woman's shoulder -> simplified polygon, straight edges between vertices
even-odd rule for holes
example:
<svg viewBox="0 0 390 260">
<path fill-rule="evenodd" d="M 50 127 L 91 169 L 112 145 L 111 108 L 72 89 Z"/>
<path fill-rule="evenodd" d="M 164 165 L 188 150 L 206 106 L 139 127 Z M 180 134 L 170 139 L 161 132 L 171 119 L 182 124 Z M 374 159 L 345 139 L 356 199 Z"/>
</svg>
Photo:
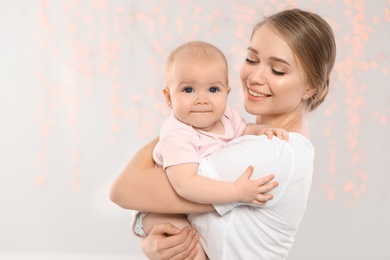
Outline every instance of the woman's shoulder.
<svg viewBox="0 0 390 260">
<path fill-rule="evenodd" d="M 239 145 L 252 146 L 258 149 L 268 149 L 268 151 L 275 150 L 284 149 L 299 150 L 304 149 L 315 150 L 310 140 L 304 136 L 298 133 L 294 132 L 290 132 L 288 141 L 283 140 L 277 137 L 274 137 L 271 139 L 264 135 L 247 135 L 239 137 L 231 141 L 229 144 L 234 145 Z"/>
<path fill-rule="evenodd" d="M 303 135 L 296 132 L 290 132 L 289 135 L 289 142 L 292 141 L 290 142 L 298 143 L 302 145 L 305 145 L 311 148 L 312 149 L 314 149 L 313 145 L 309 139 Z"/>
</svg>

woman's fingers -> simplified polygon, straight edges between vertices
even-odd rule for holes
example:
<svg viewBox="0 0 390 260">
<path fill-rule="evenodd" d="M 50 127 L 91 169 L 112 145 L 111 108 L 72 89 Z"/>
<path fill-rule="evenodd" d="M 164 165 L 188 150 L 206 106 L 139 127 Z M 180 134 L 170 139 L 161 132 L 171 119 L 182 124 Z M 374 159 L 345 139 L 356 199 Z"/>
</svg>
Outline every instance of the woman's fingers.
<svg viewBox="0 0 390 260">
<path fill-rule="evenodd" d="M 172 253 L 174 253 L 174 256 L 170 259 L 172 260 L 193 259 L 194 259 L 198 250 L 196 246 L 199 241 L 199 237 L 197 234 L 196 230 L 189 227 L 185 227 L 179 236 L 180 235 L 181 235 L 186 238 L 185 239 L 182 243 L 172 248 Z"/>
<path fill-rule="evenodd" d="M 195 247 L 198 241 L 198 236 L 197 238 L 196 230 L 188 226 L 184 228 L 178 234 L 166 237 L 157 245 L 157 250 L 161 256 L 161 259 L 168 259 L 175 260 L 184 259 L 189 256 L 192 251 Z"/>
<path fill-rule="evenodd" d="M 180 229 L 176 228 L 176 227 L 169 223 L 165 223 L 167 224 L 163 224 L 157 225 L 155 226 L 150 233 L 151 234 L 169 236 L 176 235 L 180 233 Z"/>
<path fill-rule="evenodd" d="M 197 235 L 195 230 L 190 227 L 185 227 L 180 231 L 171 224 L 164 224 L 156 225 L 149 234 L 148 236 L 142 239 L 142 249 L 145 255 L 150 259 L 155 259 L 162 260 L 169 259 L 173 260 L 186 259 L 193 259 L 196 253 L 195 247 L 199 239 Z"/>
</svg>

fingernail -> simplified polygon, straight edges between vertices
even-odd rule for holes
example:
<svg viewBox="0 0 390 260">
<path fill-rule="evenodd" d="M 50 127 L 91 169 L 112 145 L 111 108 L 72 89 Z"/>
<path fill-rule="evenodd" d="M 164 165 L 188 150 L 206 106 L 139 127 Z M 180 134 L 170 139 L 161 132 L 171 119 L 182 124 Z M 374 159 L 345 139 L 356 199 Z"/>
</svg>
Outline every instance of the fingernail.
<svg viewBox="0 0 390 260">
<path fill-rule="evenodd" d="M 173 229 L 174 231 L 179 233 L 180 231 L 181 230 L 175 227 L 173 227 Z"/>
</svg>

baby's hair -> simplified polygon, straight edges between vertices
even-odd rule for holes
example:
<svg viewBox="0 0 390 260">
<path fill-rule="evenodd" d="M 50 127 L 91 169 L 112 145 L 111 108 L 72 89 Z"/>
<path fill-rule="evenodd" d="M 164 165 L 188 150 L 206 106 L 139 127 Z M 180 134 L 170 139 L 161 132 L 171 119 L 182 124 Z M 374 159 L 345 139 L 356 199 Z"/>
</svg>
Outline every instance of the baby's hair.
<svg viewBox="0 0 390 260">
<path fill-rule="evenodd" d="M 191 41 L 183 44 L 179 46 L 172 51 L 168 57 L 166 64 L 166 69 L 167 81 L 169 77 L 172 67 L 175 62 L 176 58 L 183 55 L 183 56 L 191 58 L 195 61 L 199 61 L 211 63 L 220 63 L 222 62 L 226 69 L 226 79 L 228 83 L 228 67 L 227 60 L 223 52 L 218 48 L 212 44 L 200 41 Z"/>
</svg>

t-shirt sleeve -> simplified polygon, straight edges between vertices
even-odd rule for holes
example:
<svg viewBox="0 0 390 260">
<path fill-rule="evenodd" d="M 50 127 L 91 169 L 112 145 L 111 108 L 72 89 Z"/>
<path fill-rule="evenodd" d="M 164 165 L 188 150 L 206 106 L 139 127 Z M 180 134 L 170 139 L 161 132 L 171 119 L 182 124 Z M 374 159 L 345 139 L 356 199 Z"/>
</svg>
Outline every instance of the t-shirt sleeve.
<svg viewBox="0 0 390 260">
<path fill-rule="evenodd" d="M 199 152 L 200 142 L 200 138 L 195 134 L 183 129 L 174 130 L 165 136 L 164 140 L 160 140 L 160 151 L 162 160 L 162 164 L 164 169 L 170 166 L 185 163 L 189 163 L 193 162 L 195 163 L 199 163 L 200 157 Z"/>
<path fill-rule="evenodd" d="M 276 176 L 274 180 L 279 182 L 279 186 L 269 192 L 273 194 L 274 198 L 261 207 L 271 207 L 278 203 L 278 202 L 283 195 L 288 185 L 293 173 L 293 156 L 292 151 L 287 142 L 275 137 L 270 140 L 265 136 L 243 136 L 236 139 L 223 148 L 215 152 L 207 158 L 207 162 L 211 171 L 204 170 L 201 174 L 212 178 L 227 181 L 235 181 L 238 177 L 242 175 L 249 165 L 253 165 L 254 169 L 251 179 L 255 179 L 263 177 L 272 173 Z M 237 206 L 242 205 L 248 205 L 255 206 L 252 204 L 240 203 L 219 204 L 214 206 L 217 212 L 221 215 L 225 214 Z"/>
</svg>

